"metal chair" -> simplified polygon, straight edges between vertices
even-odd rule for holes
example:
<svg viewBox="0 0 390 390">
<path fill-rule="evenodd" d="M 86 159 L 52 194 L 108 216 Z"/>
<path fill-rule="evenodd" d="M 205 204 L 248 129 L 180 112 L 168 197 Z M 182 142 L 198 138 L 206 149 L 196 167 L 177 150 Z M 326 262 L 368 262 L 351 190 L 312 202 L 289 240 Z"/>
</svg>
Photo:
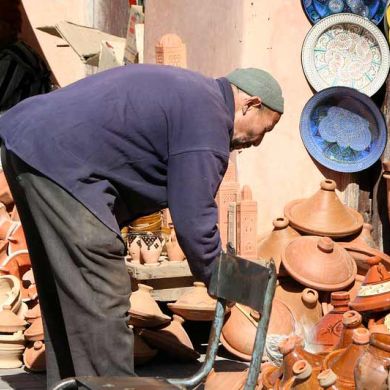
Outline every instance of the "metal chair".
<svg viewBox="0 0 390 390">
<path fill-rule="evenodd" d="M 215 317 L 211 328 L 206 358 L 199 371 L 189 378 L 174 379 L 145 377 L 78 377 L 65 379 L 55 385 L 51 390 L 77 390 L 81 385 L 83 389 L 96 390 L 105 390 L 109 388 L 113 390 L 191 389 L 200 384 L 210 372 L 214 364 L 218 348 L 220 336 L 224 320 L 226 302 L 236 302 L 248 306 L 262 314 L 259 322 L 255 339 L 252 357 L 244 390 L 253 390 L 257 383 L 266 337 L 277 277 L 274 262 L 270 261 L 256 260 L 250 261 L 234 255 L 234 249 L 228 246 L 228 253 L 222 252 L 217 261 L 209 286 L 209 294 L 217 298 Z"/>
</svg>

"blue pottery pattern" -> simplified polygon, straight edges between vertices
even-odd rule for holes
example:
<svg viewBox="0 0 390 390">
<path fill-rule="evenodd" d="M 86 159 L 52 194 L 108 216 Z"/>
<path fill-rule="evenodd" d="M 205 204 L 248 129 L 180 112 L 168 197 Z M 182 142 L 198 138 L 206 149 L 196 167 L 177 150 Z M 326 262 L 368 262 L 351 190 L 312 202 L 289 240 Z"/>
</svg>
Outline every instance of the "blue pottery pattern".
<svg viewBox="0 0 390 390">
<path fill-rule="evenodd" d="M 378 160 L 383 152 L 387 139 L 386 125 L 382 115 L 375 103 L 367 96 L 351 88 L 343 87 L 332 87 L 323 90 L 312 97 L 305 106 L 301 115 L 300 128 L 301 136 L 306 148 L 313 158 L 326 167 L 341 172 L 356 172 L 366 169 Z"/>
<path fill-rule="evenodd" d="M 330 15 L 343 12 L 356 14 L 364 17 L 376 24 L 380 23 L 384 15 L 386 7 L 386 0 L 302 0 L 303 7 L 310 21 L 314 24 L 320 20 Z"/>
</svg>

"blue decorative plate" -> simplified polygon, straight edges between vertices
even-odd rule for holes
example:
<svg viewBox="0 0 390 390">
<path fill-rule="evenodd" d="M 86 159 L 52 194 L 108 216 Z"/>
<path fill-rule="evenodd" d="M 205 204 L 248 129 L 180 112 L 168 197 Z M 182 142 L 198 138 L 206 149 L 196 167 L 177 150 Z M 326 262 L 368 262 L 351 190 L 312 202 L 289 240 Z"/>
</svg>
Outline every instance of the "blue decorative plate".
<svg viewBox="0 0 390 390">
<path fill-rule="evenodd" d="M 383 18 L 386 7 L 386 0 L 302 0 L 302 5 L 309 20 L 314 24 L 327 16 L 339 13 L 353 13 L 365 17 L 375 24 L 379 24 Z"/>
<path fill-rule="evenodd" d="M 300 122 L 300 129 L 301 137 L 306 148 L 312 157 L 326 167 L 339 172 L 358 172 L 369 167 L 379 159 L 383 152 L 387 141 L 387 128 L 381 112 L 372 100 L 367 96 L 352 88 L 344 87 L 332 87 L 323 90 L 312 97 L 306 104 L 302 112 Z"/>
</svg>

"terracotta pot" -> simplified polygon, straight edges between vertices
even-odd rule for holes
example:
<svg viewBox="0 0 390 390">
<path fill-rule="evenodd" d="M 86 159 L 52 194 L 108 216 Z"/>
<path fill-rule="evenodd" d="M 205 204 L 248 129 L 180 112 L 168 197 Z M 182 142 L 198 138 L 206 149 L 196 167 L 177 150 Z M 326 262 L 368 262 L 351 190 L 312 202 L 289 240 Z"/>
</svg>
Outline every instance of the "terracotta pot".
<svg viewBox="0 0 390 390">
<path fill-rule="evenodd" d="M 135 366 L 143 365 L 144 364 L 150 361 L 157 355 L 158 351 L 149 347 L 149 346 L 135 331 L 134 336 L 134 362 Z"/>
<path fill-rule="evenodd" d="M 374 334 L 376 333 L 370 335 L 370 341 L 368 349 L 361 355 L 356 364 L 354 372 L 354 376 L 356 388 L 360 390 L 388 390 L 388 382 L 390 358 L 390 335 L 386 334 Z"/>
<path fill-rule="evenodd" d="M 27 311 L 25 315 L 25 320 L 31 324 L 38 318 L 42 316 L 39 303 L 37 302 L 35 306 Z"/>
<path fill-rule="evenodd" d="M 129 311 L 130 317 L 130 324 L 137 327 L 154 327 L 159 326 L 164 324 L 169 323 L 171 318 L 163 313 L 154 299 L 151 294 L 153 288 L 149 286 L 142 284 L 138 284 L 138 290 L 132 293 L 130 297 L 130 307 Z"/>
<path fill-rule="evenodd" d="M 23 356 L 23 361 L 25 365 L 30 371 L 37 372 L 42 372 L 46 371 L 46 363 L 45 348 L 45 344 L 41 341 L 36 341 L 25 349 Z"/>
<path fill-rule="evenodd" d="M 329 390 L 341 390 L 336 386 L 337 376 L 331 369 L 326 369 L 321 372 L 317 377 L 319 384 L 320 385 L 322 389 Z"/>
<path fill-rule="evenodd" d="M 390 334 L 390 313 L 384 317 L 376 321 L 373 318 L 369 319 L 368 324 L 368 328 L 371 334 L 374 333 L 379 333 Z"/>
<path fill-rule="evenodd" d="M 173 261 L 177 262 L 179 261 L 183 261 L 186 257 L 179 244 L 177 240 L 177 239 L 173 224 L 170 224 L 170 235 L 168 239 L 165 244 L 169 261 Z"/>
<path fill-rule="evenodd" d="M 146 232 L 141 233 L 129 233 L 128 238 L 128 250 L 133 262 L 140 262 L 146 265 L 157 265 L 164 245 L 164 239 L 160 233 Z"/>
<path fill-rule="evenodd" d="M 204 390 L 226 390 L 227 388 L 230 390 L 243 390 L 244 388 L 248 373 L 248 369 L 241 371 L 221 372 L 217 372 L 213 369 L 209 374 L 206 379 Z M 263 387 L 260 378 L 254 390 L 261 390 Z"/>
<path fill-rule="evenodd" d="M 183 361 L 190 361 L 198 359 L 201 355 L 196 351 L 194 349 L 192 343 L 188 335 L 182 325 L 185 320 L 181 317 L 174 314 L 173 319 L 169 325 L 155 330 L 143 329 L 139 331 L 139 335 L 143 337 L 148 343 L 150 345 L 164 351 L 168 354 L 177 359 Z"/>
<path fill-rule="evenodd" d="M 331 304 L 334 308 L 330 311 L 313 327 L 310 341 L 309 342 L 317 352 L 323 352 L 332 350 L 339 341 L 343 330 L 343 314 L 349 310 L 348 304 L 349 300 L 349 293 L 341 291 L 331 293 Z"/>
<path fill-rule="evenodd" d="M 354 281 L 357 271 L 356 264 L 345 249 L 344 249 L 328 237 L 304 236 L 295 239 L 288 244 L 282 255 L 282 262 L 288 272 L 292 277 L 305 286 L 324 291 L 330 291 L 341 290 L 349 285 Z"/>
<path fill-rule="evenodd" d="M 222 344 L 229 352 L 245 361 L 250 361 L 252 356 L 253 347 L 259 318 L 250 308 L 236 303 L 226 315 L 220 339 Z M 286 336 L 295 331 L 295 320 L 290 310 L 283 302 L 274 297 L 267 336 L 268 338 L 282 335 Z"/>
<path fill-rule="evenodd" d="M 362 275 L 357 274 L 355 277 L 355 280 L 353 285 L 352 286 L 349 290 L 350 299 L 351 301 L 354 300 L 357 295 L 360 288 L 364 280 L 364 276 Z"/>
<path fill-rule="evenodd" d="M 0 277 L 0 308 L 6 306 L 11 306 L 11 310 L 14 312 L 18 311 L 20 307 L 22 299 L 21 294 L 21 284 L 18 278 L 12 275 L 4 275 Z"/>
<path fill-rule="evenodd" d="M 353 339 L 353 333 L 354 329 L 361 328 L 366 328 L 362 324 L 362 317 L 359 313 L 355 311 L 350 310 L 343 313 L 342 318 L 343 327 L 340 338 L 337 344 L 335 345 L 335 349 L 342 349 L 348 347 L 352 343 Z"/>
<path fill-rule="evenodd" d="M 7 237 L 7 238 L 9 242 L 8 254 L 11 255 L 22 250 L 27 250 L 27 244 L 25 236 L 22 225 L 20 222 L 16 222 L 17 226 L 15 228 Z"/>
<path fill-rule="evenodd" d="M 278 280 L 275 293 L 275 297 L 282 301 L 286 304 L 291 311 L 298 324 L 301 326 L 305 333 L 309 331 L 322 317 L 322 312 L 321 305 L 318 298 L 318 292 L 313 289 L 307 288 L 288 277 L 286 277 Z"/>
<path fill-rule="evenodd" d="M 280 379 L 282 375 L 282 371 L 281 368 L 273 365 L 264 363 L 261 368 L 260 376 L 261 378 L 261 382 L 263 386 L 263 389 L 275 389 L 276 383 L 276 381 Z"/>
<path fill-rule="evenodd" d="M 25 349 L 24 345 L 11 345 L 6 347 L 0 346 L 0 368 L 3 369 L 19 368 L 23 365 L 22 356 Z"/>
<path fill-rule="evenodd" d="M 194 282 L 192 288 L 186 292 L 174 303 L 169 303 L 168 308 L 174 312 L 187 320 L 200 321 L 212 321 L 214 318 L 214 314 L 217 301 L 208 294 L 204 283 L 200 282 Z"/>
<path fill-rule="evenodd" d="M 295 200 L 287 204 L 284 211 L 285 216 L 289 219 L 290 225 L 300 231 L 311 234 L 316 235 L 334 237 L 342 237 L 350 235 L 361 230 L 363 223 L 363 217 L 356 211 L 342 204 L 336 193 L 336 183 L 332 180 L 325 180 L 321 182 L 320 190 L 310 197 L 302 200 Z"/>
<path fill-rule="evenodd" d="M 16 314 L 11 311 L 11 306 L 7 305 L 6 304 L 1 312 L 0 310 L 0 333 L 13 333 L 25 329 L 26 323 L 25 321 L 19 318 Z"/>
<path fill-rule="evenodd" d="M 354 388 L 355 383 L 354 380 L 354 371 L 357 361 L 368 348 L 370 335 L 368 330 L 363 328 L 353 329 L 352 343 L 346 348 L 337 350 L 330 352 L 324 360 L 324 368 L 331 368 L 338 377 L 337 384 L 341 386 L 348 386 Z"/>
<path fill-rule="evenodd" d="M 381 262 L 381 258 L 377 256 L 368 259 L 367 262 L 369 263 L 370 267 L 360 288 L 357 295 L 354 300 L 349 303 L 351 308 L 360 312 L 371 311 L 384 311 L 390 309 L 390 272 L 388 272 Z"/>
<path fill-rule="evenodd" d="M 38 317 L 38 318 L 34 320 L 30 326 L 24 333 L 26 340 L 33 341 L 43 341 L 44 339 L 44 331 L 43 326 L 42 317 Z"/>
<path fill-rule="evenodd" d="M 390 161 L 385 161 L 382 163 L 383 169 L 383 177 L 386 182 L 387 194 L 387 203 L 388 217 L 390 221 Z"/>
<path fill-rule="evenodd" d="M 272 222 L 274 227 L 271 233 L 267 235 L 258 241 L 257 246 L 257 257 L 260 258 L 268 259 L 272 258 L 274 260 L 277 272 L 279 276 L 286 275 L 286 271 L 282 268 L 280 268 L 281 262 L 281 258 L 282 252 L 287 244 L 293 239 L 300 236 L 298 232 L 289 226 L 289 220 L 285 217 L 279 217 Z"/>
</svg>

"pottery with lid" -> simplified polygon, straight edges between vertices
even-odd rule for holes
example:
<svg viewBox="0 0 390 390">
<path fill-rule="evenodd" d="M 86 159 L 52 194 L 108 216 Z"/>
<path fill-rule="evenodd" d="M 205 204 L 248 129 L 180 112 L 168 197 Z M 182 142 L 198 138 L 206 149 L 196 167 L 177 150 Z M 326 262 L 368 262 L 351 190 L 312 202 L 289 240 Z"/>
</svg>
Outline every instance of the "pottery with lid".
<svg viewBox="0 0 390 390">
<path fill-rule="evenodd" d="M 375 333 L 371 334 L 368 348 L 361 356 L 355 365 L 354 376 L 356 387 L 357 389 L 388 390 L 390 358 L 390 334 Z"/>
<path fill-rule="evenodd" d="M 345 237 L 361 230 L 363 223 L 363 217 L 356 211 L 343 204 L 340 200 L 335 191 L 336 185 L 335 181 L 326 179 L 321 182 L 320 189 L 312 196 L 306 199 L 295 200 L 287 204 L 284 210 L 284 214 L 290 220 L 290 225 L 300 231 L 314 235 L 333 237 Z"/>
<path fill-rule="evenodd" d="M 168 308 L 185 319 L 195 321 L 211 321 L 214 319 L 214 315 L 216 304 L 216 300 L 210 296 L 204 283 L 200 282 L 194 282 L 192 287 L 186 292 L 174 303 L 169 303 Z"/>
<path fill-rule="evenodd" d="M 324 361 L 324 368 L 331 368 L 338 377 L 337 384 L 344 386 L 350 386 L 354 387 L 354 371 L 357 361 L 368 348 L 370 336 L 369 331 L 363 328 L 353 329 L 352 343 L 346 348 L 333 351 L 327 355 Z"/>
<path fill-rule="evenodd" d="M 16 345 L 10 345 L 6 347 L 0 347 L 0 368 L 5 369 L 18 368 L 23 366 L 22 356 L 26 346 L 18 344 Z"/>
<path fill-rule="evenodd" d="M 220 338 L 222 344 L 229 352 L 245 361 L 250 361 L 252 356 L 253 347 L 258 324 L 260 316 L 248 307 L 236 303 L 226 315 Z M 294 332 L 295 328 L 295 320 L 291 310 L 280 300 L 274 297 L 267 335 L 268 338 L 278 336 L 287 336 Z"/>
<path fill-rule="evenodd" d="M 12 312 L 11 308 L 12 307 L 8 305 L 4 305 L 2 311 L 0 311 L 0 333 L 12 333 L 20 331 L 25 329 L 26 323 L 24 320 L 20 319 L 17 315 Z"/>
<path fill-rule="evenodd" d="M 375 256 L 368 259 L 367 261 L 370 267 L 358 292 L 354 300 L 350 304 L 351 308 L 360 312 L 373 311 L 384 311 L 390 309 L 390 274 L 382 263 L 380 257 Z"/>
<path fill-rule="evenodd" d="M 342 318 L 343 327 L 340 338 L 338 342 L 335 346 L 335 349 L 340 349 L 345 348 L 351 344 L 353 339 L 353 333 L 354 329 L 361 328 L 366 328 L 362 324 L 362 317 L 358 311 L 350 310 L 343 313 Z"/>
<path fill-rule="evenodd" d="M 31 324 L 35 320 L 40 317 L 41 317 L 41 313 L 40 306 L 39 302 L 37 302 L 34 307 L 33 307 L 26 312 L 25 317 L 26 321 L 30 323 Z"/>
<path fill-rule="evenodd" d="M 153 289 L 152 287 L 144 284 L 138 284 L 138 290 L 132 293 L 130 297 L 130 307 L 129 311 L 130 317 L 130 324 L 134 326 L 141 327 L 154 327 L 162 325 L 170 322 L 171 318 L 163 313 L 157 303 L 152 296 L 151 293 Z"/>
<path fill-rule="evenodd" d="M 302 284 L 308 287 L 323 291 L 330 291 L 341 290 L 348 286 L 354 281 L 357 270 L 356 264 L 347 251 L 328 237 L 308 236 L 303 236 L 295 239 L 288 244 L 282 255 L 282 262 L 288 273 L 295 279 Z"/>
<path fill-rule="evenodd" d="M 281 256 L 282 252 L 287 244 L 293 239 L 300 236 L 300 235 L 296 230 L 289 226 L 289 220 L 285 217 L 280 217 L 273 220 L 273 224 L 274 228 L 269 234 L 259 240 L 257 244 L 257 258 L 273 259 L 275 263 L 276 269 L 279 275 L 279 276 L 287 273 L 282 269 L 284 268 L 280 269 L 281 261 Z"/>
<path fill-rule="evenodd" d="M 193 345 L 188 335 L 182 325 L 184 323 L 184 319 L 174 313 L 171 323 L 163 327 L 154 330 L 146 329 L 141 329 L 138 334 L 143 337 L 147 342 L 150 345 L 160 350 L 164 351 L 168 354 L 179 360 L 186 361 L 197 360 L 200 356 L 200 354 L 194 350 Z"/>
<path fill-rule="evenodd" d="M 24 333 L 26 340 L 33 341 L 43 341 L 44 339 L 44 331 L 43 326 L 42 317 L 38 317 L 38 318 L 34 320 L 30 326 Z"/>
<path fill-rule="evenodd" d="M 135 332 L 134 335 L 134 364 L 137 366 L 144 364 L 150 361 L 151 360 L 157 355 L 158 351 L 155 349 L 150 348 L 148 344 L 144 341 L 142 337 Z"/>
<path fill-rule="evenodd" d="M 46 367 L 45 344 L 41 341 L 36 341 L 28 346 L 24 352 L 23 357 L 23 361 L 25 365 L 30 371 L 35 372 L 44 372 L 46 369 Z"/>
</svg>

